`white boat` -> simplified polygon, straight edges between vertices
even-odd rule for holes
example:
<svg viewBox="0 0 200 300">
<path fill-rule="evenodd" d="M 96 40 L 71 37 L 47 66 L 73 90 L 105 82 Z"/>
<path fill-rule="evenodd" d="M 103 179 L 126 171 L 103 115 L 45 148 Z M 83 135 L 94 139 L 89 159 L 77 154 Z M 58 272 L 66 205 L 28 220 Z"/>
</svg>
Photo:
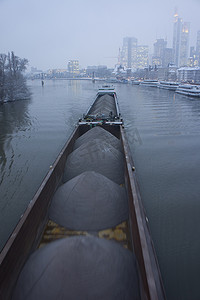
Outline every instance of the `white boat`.
<svg viewBox="0 0 200 300">
<path fill-rule="evenodd" d="M 178 88 L 179 84 L 178 82 L 166 81 L 160 81 L 159 85 L 157 86 L 160 88 L 174 91 Z"/>
<path fill-rule="evenodd" d="M 142 81 L 140 84 L 144 86 L 153 87 L 157 87 L 158 85 L 158 81 L 156 80 L 152 80 L 149 79 Z"/>
<path fill-rule="evenodd" d="M 179 86 L 176 90 L 175 92 L 180 94 L 194 97 L 200 97 L 200 86 L 187 84 L 181 84 L 183 85 L 179 85 Z"/>
<path fill-rule="evenodd" d="M 140 85 L 141 81 L 137 80 L 133 80 L 131 81 L 132 85 Z"/>
</svg>

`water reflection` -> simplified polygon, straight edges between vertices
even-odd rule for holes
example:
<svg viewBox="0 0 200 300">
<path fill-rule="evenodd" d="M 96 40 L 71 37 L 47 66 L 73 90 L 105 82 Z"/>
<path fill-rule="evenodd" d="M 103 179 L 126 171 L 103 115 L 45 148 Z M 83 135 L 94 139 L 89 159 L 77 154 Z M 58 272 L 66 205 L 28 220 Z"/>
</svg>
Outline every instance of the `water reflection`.
<svg viewBox="0 0 200 300">
<path fill-rule="evenodd" d="M 25 131 L 30 130 L 31 125 L 31 121 L 29 117 L 28 110 L 29 100 L 24 100 L 22 101 L 17 101 L 13 103 L 7 103 L 3 105 L 0 105 L 0 161 L 1 177 L 0 184 L 2 183 L 5 173 L 5 169 L 6 165 L 9 170 L 11 171 L 15 154 L 15 152 L 12 146 L 12 140 L 15 135 L 19 131 Z M 7 161 L 9 157 L 11 160 Z"/>
<path fill-rule="evenodd" d="M 0 205 L 0 249 L 1 249 L 38 188 L 53 162 L 62 148 L 68 137 L 71 133 L 78 119 L 87 109 L 91 99 L 95 94 L 94 87 L 86 82 L 59 80 L 47 80 L 42 88 L 41 81 L 36 80 L 28 82 L 29 86 L 33 93 L 31 101 L 21 101 L 0 106 Z M 81 92 L 84 88 L 84 93 Z"/>
<path fill-rule="evenodd" d="M 77 80 L 69 80 L 69 87 L 70 91 L 73 96 L 77 96 L 80 92 L 81 88 L 81 82 Z"/>
</svg>

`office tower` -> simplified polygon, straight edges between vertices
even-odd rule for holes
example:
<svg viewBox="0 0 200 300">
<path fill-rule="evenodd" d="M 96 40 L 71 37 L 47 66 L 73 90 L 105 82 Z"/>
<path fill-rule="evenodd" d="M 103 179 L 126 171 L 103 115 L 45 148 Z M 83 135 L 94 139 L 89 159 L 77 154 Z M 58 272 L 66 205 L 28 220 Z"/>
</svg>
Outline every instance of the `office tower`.
<svg viewBox="0 0 200 300">
<path fill-rule="evenodd" d="M 196 52 L 199 53 L 200 53 L 200 29 L 197 33 L 197 37 L 196 46 Z"/>
<path fill-rule="evenodd" d="M 198 66 L 200 66 L 200 29 L 197 33 L 196 49 L 196 54 L 198 62 Z"/>
<path fill-rule="evenodd" d="M 144 45 L 138 45 L 137 48 L 137 67 L 138 69 L 142 69 L 148 67 L 148 46 Z"/>
<path fill-rule="evenodd" d="M 173 51 L 174 61 L 175 65 L 179 66 L 180 54 L 181 35 L 182 23 L 182 19 L 178 17 L 178 16 L 177 12 L 175 12 L 174 16 L 174 20 L 173 37 Z"/>
<path fill-rule="evenodd" d="M 178 16 L 177 12 L 175 12 L 174 16 L 174 20 L 173 39 L 173 48 L 174 62 L 178 67 L 185 66 L 187 65 L 189 53 L 189 41 L 190 27 L 190 23 L 188 22 L 182 22 L 184 21 L 180 18 Z"/>
<path fill-rule="evenodd" d="M 139 45 L 137 44 L 138 42 L 136 38 L 132 37 L 127 37 L 123 39 L 123 43 L 122 50 L 120 53 L 120 65 L 122 65 L 124 67 L 129 68 L 133 70 L 140 69 L 142 69 L 148 66 L 148 55 L 149 49 L 148 51 L 148 46 L 144 45 Z"/>
<path fill-rule="evenodd" d="M 164 67 L 168 67 L 170 63 L 171 65 L 173 62 L 173 49 L 171 48 L 164 48 L 162 63 L 163 68 Z"/>
<path fill-rule="evenodd" d="M 163 66 L 164 53 L 164 49 L 165 49 L 167 45 L 167 41 L 166 41 L 163 39 L 157 39 L 155 43 L 154 44 L 154 53 L 152 59 L 152 65 Z"/>
<path fill-rule="evenodd" d="M 188 60 L 188 66 L 190 67 L 194 67 L 198 66 L 199 60 L 199 55 L 197 53 L 197 51 L 196 51 L 194 46 L 190 47 L 190 56 Z"/>
<path fill-rule="evenodd" d="M 166 41 L 163 39 L 157 39 L 155 43 L 154 44 L 154 56 L 160 57 L 162 58 L 164 53 L 164 49 L 165 49 L 167 45 L 167 41 Z"/>
<path fill-rule="evenodd" d="M 162 66 L 162 62 L 160 57 L 152 56 L 152 66 L 158 67 L 156 66 Z"/>
<path fill-rule="evenodd" d="M 68 71 L 71 75 L 75 76 L 79 74 L 79 61 L 77 60 L 69 60 L 68 63 Z"/>
<path fill-rule="evenodd" d="M 123 40 L 123 45 L 121 55 L 121 64 L 127 68 L 137 69 L 137 39 L 133 37 L 125 37 Z"/>
<path fill-rule="evenodd" d="M 180 58 L 179 65 L 182 66 L 187 66 L 188 59 L 189 55 L 189 39 L 190 27 L 190 23 L 188 22 L 184 22 L 182 25 L 181 35 L 180 52 Z"/>
<path fill-rule="evenodd" d="M 190 48 L 190 57 L 194 56 L 196 54 L 195 47 L 193 46 L 191 47 Z"/>
</svg>

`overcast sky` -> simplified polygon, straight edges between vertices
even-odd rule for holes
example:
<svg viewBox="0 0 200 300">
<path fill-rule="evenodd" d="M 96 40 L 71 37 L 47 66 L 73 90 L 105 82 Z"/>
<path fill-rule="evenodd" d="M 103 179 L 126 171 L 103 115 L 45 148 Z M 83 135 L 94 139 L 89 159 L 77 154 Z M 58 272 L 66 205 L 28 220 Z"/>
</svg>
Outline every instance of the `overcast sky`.
<svg viewBox="0 0 200 300">
<path fill-rule="evenodd" d="M 166 38 L 168 42 L 168 47 L 172 47 L 173 21 L 173 17 L 175 6 L 178 8 L 178 14 L 185 21 L 191 22 L 191 32 L 190 45 L 196 45 L 196 36 L 197 30 L 200 30 L 200 0 L 107 0 L 58 0 L 54 1 L 50 0 L 0 0 L 0 53 L 6 53 L 9 51 L 14 51 L 16 55 L 29 60 L 29 65 L 44 70 L 51 68 L 66 68 L 68 60 L 78 58 L 81 66 L 105 64 L 112 68 L 117 61 L 118 51 L 122 45 L 123 37 L 129 36 L 133 36 L 138 39 L 138 43 L 148 45 L 153 49 L 153 44 L 156 38 Z"/>
</svg>

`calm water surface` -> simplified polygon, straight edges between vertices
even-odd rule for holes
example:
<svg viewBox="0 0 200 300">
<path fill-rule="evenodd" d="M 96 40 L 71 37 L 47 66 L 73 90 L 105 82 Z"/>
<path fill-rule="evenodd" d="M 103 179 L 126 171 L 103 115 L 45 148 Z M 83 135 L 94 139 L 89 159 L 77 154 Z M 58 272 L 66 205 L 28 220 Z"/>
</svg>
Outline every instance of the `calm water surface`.
<svg viewBox="0 0 200 300">
<path fill-rule="evenodd" d="M 121 111 L 124 118 L 129 142 L 135 163 L 139 183 L 144 205 L 147 213 L 168 299 L 200 300 L 200 289 L 199 284 L 200 270 L 200 167 L 200 101 L 179 95 L 169 91 L 130 85 L 116 85 Z M 85 81 L 47 81 L 42 89 L 40 81 L 33 81 L 29 83 L 33 94 L 31 100 L 0 106 L 0 246 L 2 247 L 50 167 L 72 131 L 77 120 L 93 100 L 99 84 Z"/>
</svg>

